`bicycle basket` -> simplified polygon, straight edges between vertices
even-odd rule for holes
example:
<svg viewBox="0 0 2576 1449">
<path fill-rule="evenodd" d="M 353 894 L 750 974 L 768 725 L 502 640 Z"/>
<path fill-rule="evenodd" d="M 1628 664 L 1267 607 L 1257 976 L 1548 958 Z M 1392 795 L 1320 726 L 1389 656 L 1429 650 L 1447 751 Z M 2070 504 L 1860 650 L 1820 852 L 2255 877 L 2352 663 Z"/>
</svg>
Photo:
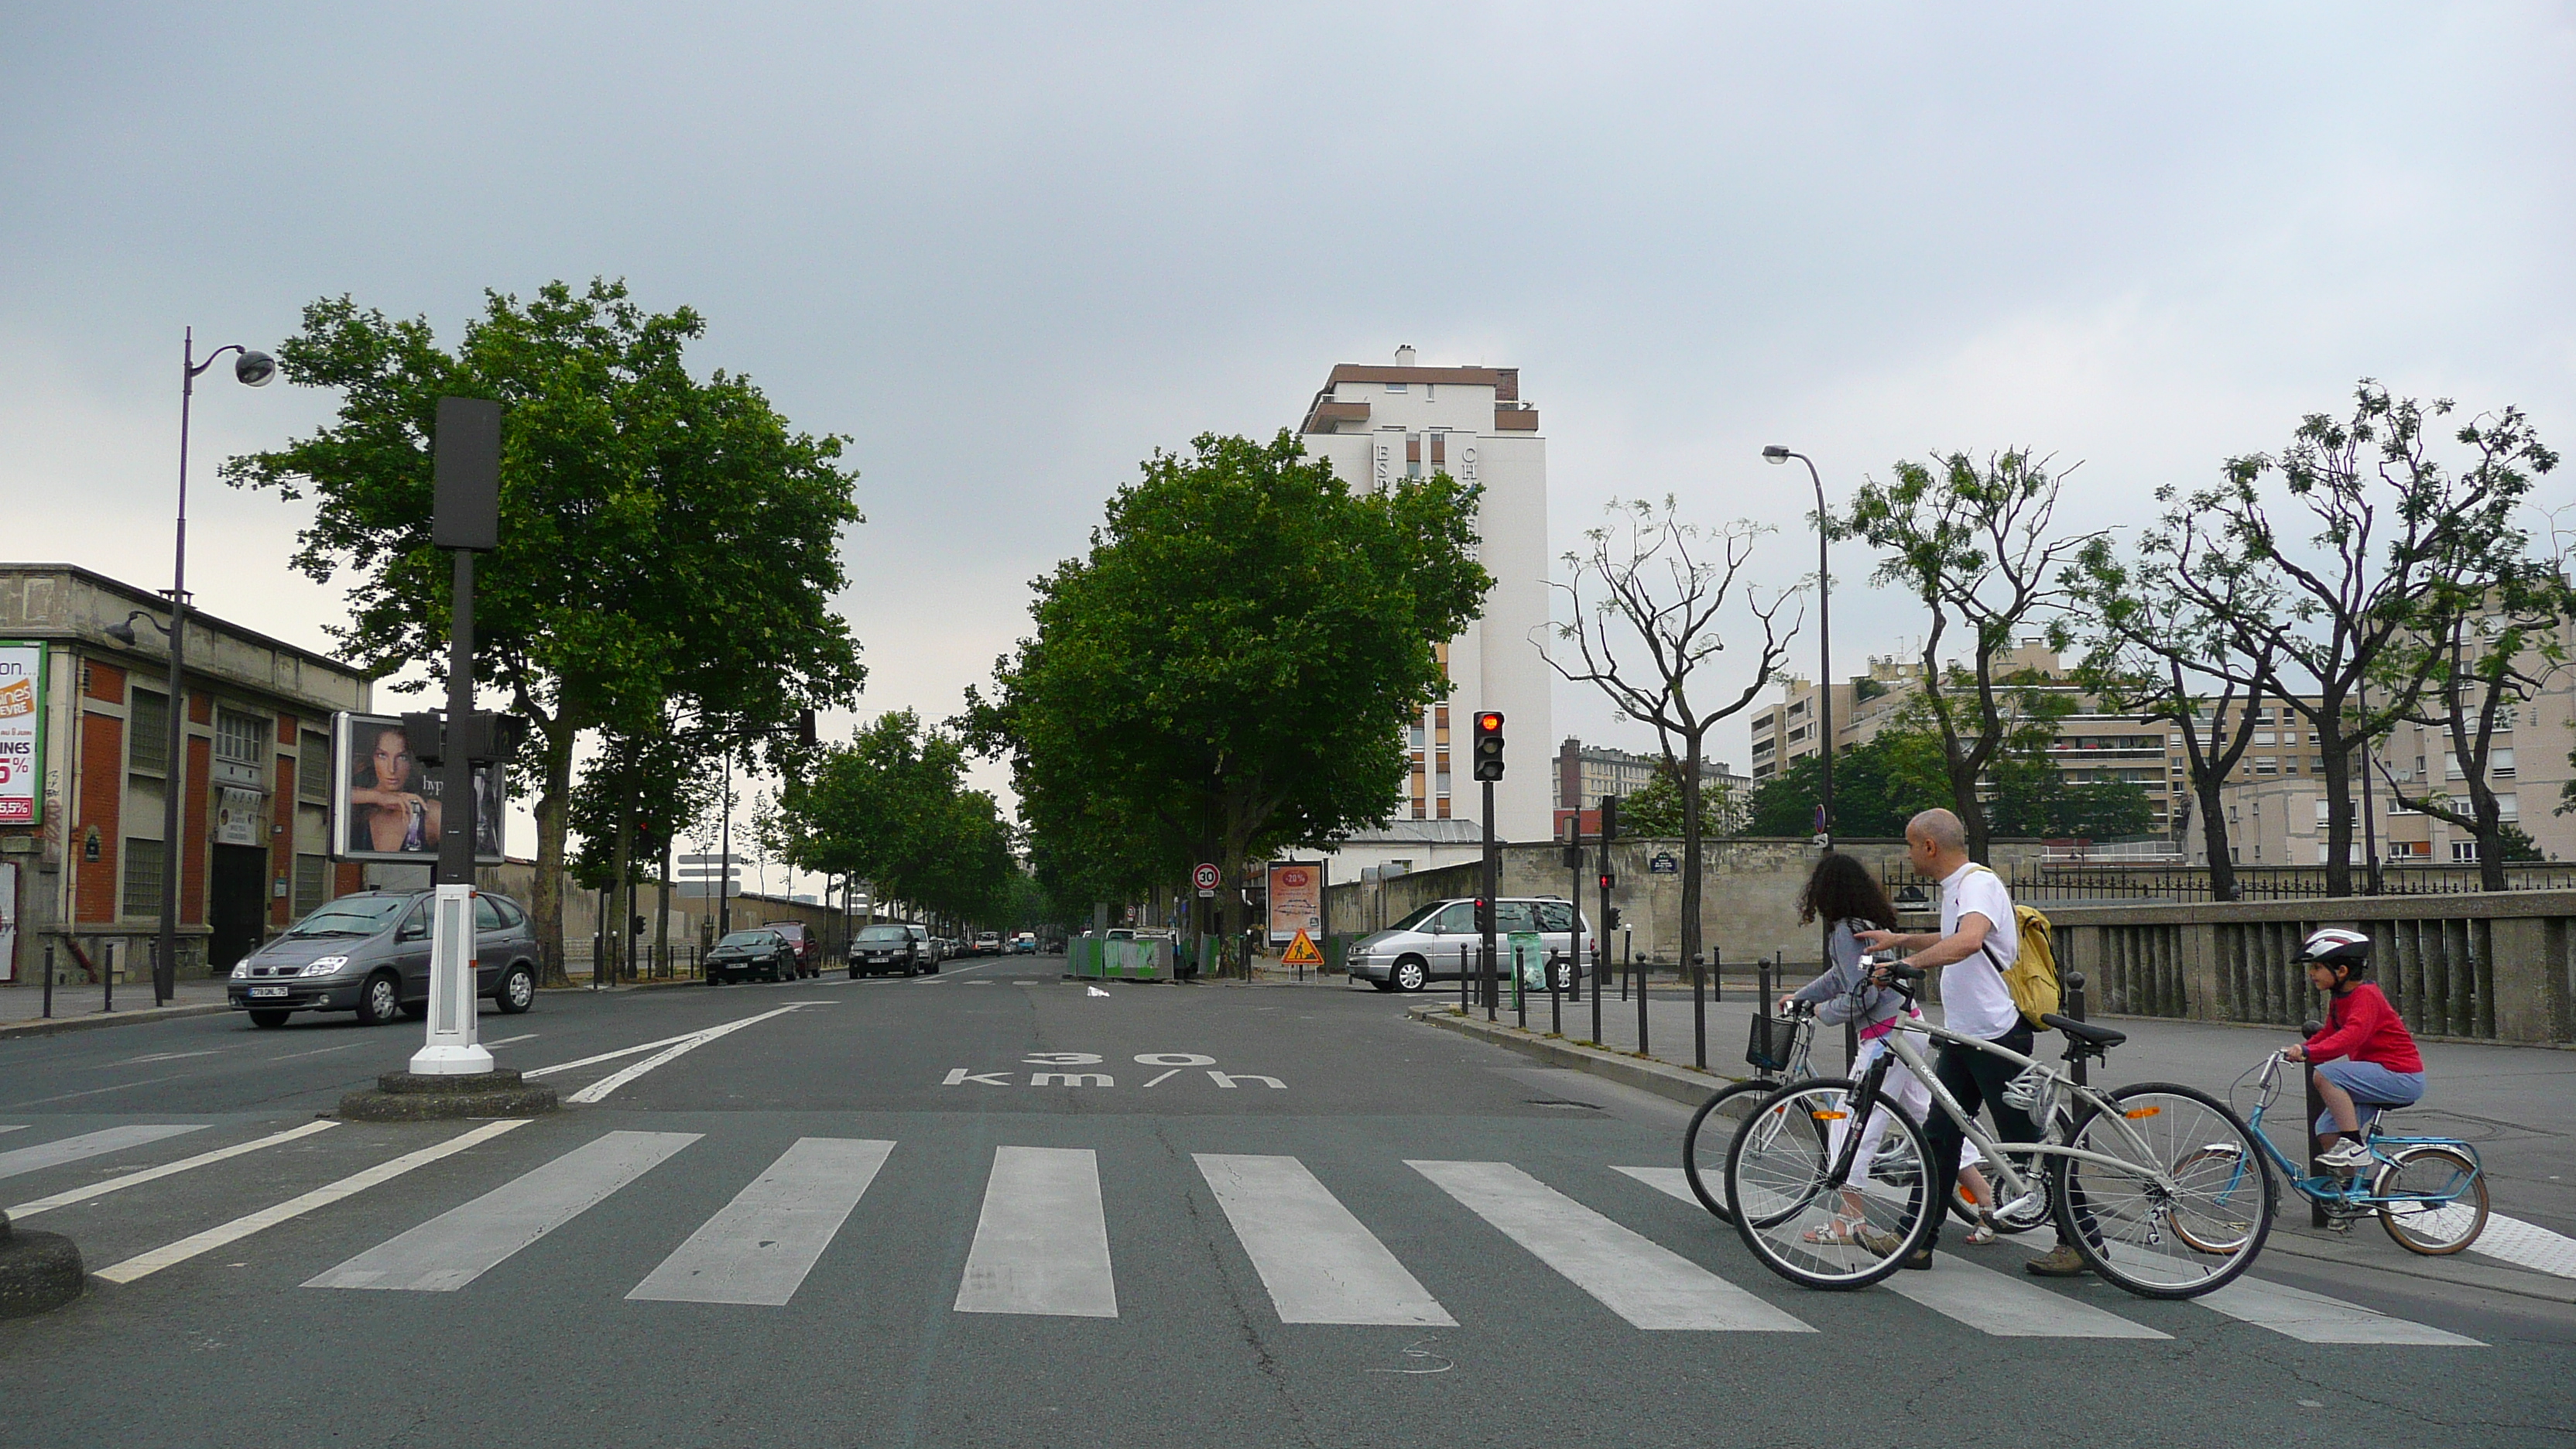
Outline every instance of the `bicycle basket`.
<svg viewBox="0 0 2576 1449">
<path fill-rule="evenodd" d="M 2059 1083 L 2054 1074 L 2041 1065 L 2034 1064 L 2012 1078 L 2003 1088 L 2000 1095 L 2005 1104 L 2029 1116 L 2034 1122 L 2045 1123 L 2054 1109 Z"/>
<path fill-rule="evenodd" d="M 1757 1013 L 1752 1018 L 1748 1045 L 1744 1059 L 1748 1065 L 1765 1072 L 1781 1072 L 1788 1069 L 1794 1057 L 1797 1035 L 1803 1026 L 1802 1020 L 1794 1017 L 1775 1017 L 1765 1013 Z"/>
</svg>

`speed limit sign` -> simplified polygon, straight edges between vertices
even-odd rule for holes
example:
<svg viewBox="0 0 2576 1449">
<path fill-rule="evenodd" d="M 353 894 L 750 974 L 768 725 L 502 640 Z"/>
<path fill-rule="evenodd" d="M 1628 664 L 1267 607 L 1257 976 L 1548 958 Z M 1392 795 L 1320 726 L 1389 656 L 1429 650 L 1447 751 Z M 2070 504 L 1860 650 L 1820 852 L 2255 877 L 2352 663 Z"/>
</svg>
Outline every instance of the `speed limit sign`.
<svg viewBox="0 0 2576 1449">
<path fill-rule="evenodd" d="M 1211 894 L 1218 886 L 1221 876 L 1218 868 L 1215 864 L 1202 862 L 1196 866 L 1193 873 L 1194 884 L 1201 894 Z"/>
</svg>

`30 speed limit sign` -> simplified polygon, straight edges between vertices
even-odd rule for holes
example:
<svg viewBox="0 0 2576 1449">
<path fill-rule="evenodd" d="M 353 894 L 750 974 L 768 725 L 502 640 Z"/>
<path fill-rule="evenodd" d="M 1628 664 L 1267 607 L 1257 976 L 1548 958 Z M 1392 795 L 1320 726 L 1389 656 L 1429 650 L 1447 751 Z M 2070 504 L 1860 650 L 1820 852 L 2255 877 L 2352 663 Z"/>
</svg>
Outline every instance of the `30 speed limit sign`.
<svg viewBox="0 0 2576 1449">
<path fill-rule="evenodd" d="M 1220 882 L 1220 871 L 1214 863 L 1200 863 L 1194 868 L 1193 877 L 1195 885 L 1202 896 L 1212 894 Z"/>
</svg>

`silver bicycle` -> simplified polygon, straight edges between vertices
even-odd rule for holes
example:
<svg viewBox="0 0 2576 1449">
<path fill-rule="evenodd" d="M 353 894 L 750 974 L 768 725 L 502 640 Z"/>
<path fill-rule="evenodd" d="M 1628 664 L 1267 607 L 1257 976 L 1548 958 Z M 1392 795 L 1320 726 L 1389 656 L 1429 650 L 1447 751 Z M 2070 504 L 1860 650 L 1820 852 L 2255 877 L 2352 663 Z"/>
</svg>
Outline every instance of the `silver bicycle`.
<svg viewBox="0 0 2576 1449">
<path fill-rule="evenodd" d="M 2230 1170 L 2258 1152 L 2246 1125 L 2223 1103 L 2190 1087 L 2148 1082 L 2109 1090 L 2078 1083 L 2064 1071 L 1989 1042 L 1917 1019 L 1886 1037 L 1886 1048 L 1860 1080 L 1821 1078 L 1783 1085 L 1747 1116 L 1729 1148 L 1724 1178 L 1726 1201 L 1747 1248 L 1781 1276 L 1814 1289 L 1855 1289 L 1883 1280 L 1930 1239 L 1942 1209 L 1929 1204 L 1931 1155 L 1923 1129 L 1894 1097 L 1889 1074 L 1909 1072 L 1985 1159 L 2001 1214 L 2024 1215 L 2046 1202 L 2062 1236 L 2103 1279 L 2142 1297 L 2185 1298 L 2212 1291 L 2246 1271 L 2266 1241 L 2276 1194 L 2269 1176 Z M 1946 1042 L 2011 1061 L 2020 1070 L 2009 1092 L 2045 1130 L 2040 1142 L 2003 1144 L 1985 1132 L 1940 1083 L 1921 1043 Z M 2106 1059 L 2125 1033 L 2051 1013 L 2041 1019 L 2068 1040 L 2063 1060 Z M 1901 963 L 1881 963 L 1877 976 L 1912 1002 L 1924 973 Z"/>
</svg>

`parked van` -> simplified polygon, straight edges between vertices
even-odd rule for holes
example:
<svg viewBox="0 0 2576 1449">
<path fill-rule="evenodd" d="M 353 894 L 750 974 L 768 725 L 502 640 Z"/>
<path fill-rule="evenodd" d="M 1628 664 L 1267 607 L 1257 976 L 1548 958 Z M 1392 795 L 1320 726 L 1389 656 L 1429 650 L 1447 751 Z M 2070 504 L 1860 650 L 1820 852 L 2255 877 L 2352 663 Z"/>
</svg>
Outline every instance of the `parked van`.
<svg viewBox="0 0 2576 1449">
<path fill-rule="evenodd" d="M 1467 974 L 1475 972 L 1480 941 L 1473 898 L 1436 901 L 1422 906 L 1387 928 L 1354 941 L 1346 958 L 1350 975 L 1385 991 L 1420 991 L 1433 979 L 1458 979 L 1463 961 Z M 1538 931 L 1547 951 L 1557 956 L 1559 985 L 1570 989 L 1576 980 L 1593 975 L 1599 948 L 1588 923 L 1572 905 L 1560 898 L 1503 898 L 1496 903 L 1497 952 L 1506 952 L 1511 933 Z M 1580 971 L 1567 959 L 1577 930 L 1585 937 Z M 1508 971 L 1507 961 L 1496 969 Z"/>
</svg>

